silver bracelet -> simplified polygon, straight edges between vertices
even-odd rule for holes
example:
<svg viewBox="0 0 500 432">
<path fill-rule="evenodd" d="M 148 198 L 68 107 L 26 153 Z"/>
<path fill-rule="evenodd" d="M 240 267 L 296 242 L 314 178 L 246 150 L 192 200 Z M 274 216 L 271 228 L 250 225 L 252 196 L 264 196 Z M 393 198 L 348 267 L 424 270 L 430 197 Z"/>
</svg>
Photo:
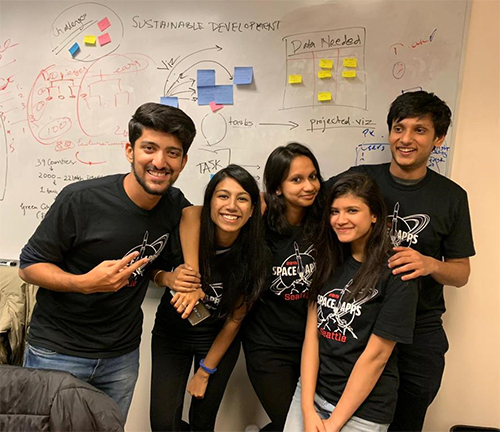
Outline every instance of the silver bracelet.
<svg viewBox="0 0 500 432">
<path fill-rule="evenodd" d="M 165 272 L 164 270 L 159 270 L 155 275 L 153 279 L 153 281 L 156 287 L 161 288 L 165 287 L 163 286 L 158 285 L 157 280 L 157 278 L 160 273 Z"/>
</svg>

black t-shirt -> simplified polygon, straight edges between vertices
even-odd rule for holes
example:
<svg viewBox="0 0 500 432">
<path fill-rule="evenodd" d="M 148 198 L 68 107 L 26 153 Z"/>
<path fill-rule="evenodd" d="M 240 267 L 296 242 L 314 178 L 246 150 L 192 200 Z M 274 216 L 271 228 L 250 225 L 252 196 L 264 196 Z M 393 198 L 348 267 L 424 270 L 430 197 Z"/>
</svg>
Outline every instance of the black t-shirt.
<svg viewBox="0 0 500 432">
<path fill-rule="evenodd" d="M 225 323 L 225 318 L 219 318 L 218 313 L 223 294 L 223 288 L 221 273 L 228 265 L 234 265 L 228 262 L 231 258 L 230 253 L 230 249 L 225 248 L 216 252 L 215 267 L 212 272 L 212 281 L 205 289 L 205 296 L 202 300 L 203 303 L 210 312 L 212 316 L 193 326 L 191 325 L 187 319 L 182 319 L 180 315 L 170 302 L 172 297 L 168 288 L 166 290 L 162 298 L 156 314 L 155 324 L 153 330 L 153 334 L 169 339 L 180 340 L 187 343 L 201 344 L 205 344 L 208 350 Z"/>
<path fill-rule="evenodd" d="M 292 227 L 292 234 L 287 236 L 278 234 L 267 227 L 266 232 L 266 241 L 271 253 L 270 269 L 267 279 L 267 288 L 245 321 L 244 336 L 248 343 L 273 349 L 290 350 L 300 350 L 303 343 L 307 313 L 307 307 L 309 288 L 315 268 L 314 247 L 312 243 L 304 240 L 301 227 Z"/>
<path fill-rule="evenodd" d="M 366 347 L 371 334 L 393 341 L 403 343 L 411 343 L 414 328 L 418 289 L 416 281 L 401 281 L 400 276 L 393 276 L 388 270 L 382 269 L 384 274 L 379 280 L 372 294 L 364 299 L 359 300 L 355 299 L 345 302 L 343 298 L 361 264 L 350 257 L 342 267 L 337 270 L 329 282 L 323 288 L 317 298 L 318 330 L 320 359 L 317 386 L 317 393 L 330 403 L 336 405 L 341 397 L 355 363 Z M 372 391 L 353 415 L 377 423 L 386 424 L 391 423 L 395 409 L 399 379 L 398 375 L 396 354 L 393 352 L 383 372 Z"/>
<path fill-rule="evenodd" d="M 69 355 L 91 358 L 104 358 L 118 356 L 132 351 L 139 346 L 142 330 L 143 316 L 141 306 L 148 286 L 151 267 L 167 267 L 166 261 L 170 253 L 169 236 L 179 223 L 182 211 L 189 203 L 178 189 L 171 187 L 152 210 L 148 211 L 139 207 L 130 200 L 123 187 L 124 174 L 120 174 L 72 184 L 62 190 L 32 237 L 21 253 L 21 268 L 44 262 L 53 263 L 71 274 L 80 275 L 86 273 L 105 260 L 117 260 L 134 251 L 140 251 L 139 259 L 149 255 L 152 261 L 134 273 L 129 284 L 115 293 L 101 293 L 87 294 L 58 292 L 42 288 L 37 292 L 37 303 L 32 317 L 29 339 L 31 344 Z"/>
<path fill-rule="evenodd" d="M 469 257 L 475 255 L 467 196 L 466 192 L 458 185 L 449 179 L 429 169 L 425 177 L 415 185 L 403 185 L 396 182 L 389 172 L 390 163 L 377 165 L 364 165 L 352 168 L 347 172 L 362 172 L 372 177 L 378 185 L 384 197 L 389 216 L 390 236 L 394 246 L 410 247 L 425 255 L 440 260 L 444 258 L 452 259 Z M 420 289 L 415 333 L 424 333 L 440 328 L 442 324 L 441 317 L 445 310 L 443 291 L 443 285 L 434 280 L 431 276 L 420 277 Z M 330 188 L 339 175 L 328 180 L 325 186 Z"/>
</svg>

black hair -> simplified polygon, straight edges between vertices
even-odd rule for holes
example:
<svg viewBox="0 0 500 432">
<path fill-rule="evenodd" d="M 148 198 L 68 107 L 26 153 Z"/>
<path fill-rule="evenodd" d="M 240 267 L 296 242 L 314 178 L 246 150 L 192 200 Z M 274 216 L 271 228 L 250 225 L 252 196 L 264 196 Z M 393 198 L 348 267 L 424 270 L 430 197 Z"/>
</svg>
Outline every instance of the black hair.
<svg viewBox="0 0 500 432">
<path fill-rule="evenodd" d="M 219 309 L 219 317 L 229 316 L 235 308 L 245 304 L 250 308 L 258 298 L 264 289 L 266 270 L 266 258 L 267 254 L 264 240 L 263 225 L 261 213 L 260 192 L 256 181 L 248 171 L 237 165 L 231 164 L 215 174 L 206 187 L 201 217 L 199 262 L 202 276 L 202 287 L 205 292 L 213 278 L 216 262 L 216 248 L 215 225 L 211 217 L 211 200 L 218 184 L 226 178 L 233 178 L 250 196 L 253 207 L 253 215 L 241 229 L 236 240 L 231 246 L 229 251 L 223 254 L 223 258 L 218 270 L 222 278 L 223 292 Z M 243 299 L 243 303 L 239 303 L 239 299 Z"/>
<path fill-rule="evenodd" d="M 369 207 L 370 211 L 376 218 L 366 242 L 362 263 L 353 280 L 346 298 L 359 300 L 370 295 L 381 277 L 387 276 L 389 272 L 387 261 L 389 257 L 390 245 L 387 228 L 387 212 L 384 200 L 379 189 L 374 180 L 362 173 L 349 173 L 343 175 L 335 182 L 327 199 L 318 240 L 315 245 L 316 249 L 316 268 L 310 289 L 309 302 L 315 303 L 318 295 L 323 287 L 333 275 L 338 268 L 342 266 L 351 255 L 351 243 L 341 243 L 332 228 L 330 223 L 331 207 L 335 199 L 343 196 L 350 195 L 360 199 Z"/>
<path fill-rule="evenodd" d="M 183 155 L 186 155 L 193 141 L 196 134 L 196 130 L 195 125 L 191 118 L 181 110 L 177 108 L 157 103 L 150 102 L 140 106 L 136 111 L 129 122 L 129 140 L 133 149 L 137 139 L 141 136 L 145 128 L 169 134 L 175 137 L 181 142 L 183 149 Z"/>
<path fill-rule="evenodd" d="M 319 164 L 316 158 L 309 148 L 297 142 L 292 142 L 284 146 L 277 147 L 269 156 L 266 162 L 264 173 L 265 196 L 267 207 L 264 218 L 270 229 L 282 235 L 290 235 L 291 227 L 287 220 L 286 213 L 287 206 L 286 199 L 283 194 L 277 195 L 277 191 L 288 176 L 291 164 L 294 159 L 299 156 L 304 156 L 310 159 L 316 169 L 317 177 L 321 185 L 323 181 L 321 176 Z M 324 195 L 321 187 L 313 205 L 305 209 L 305 214 L 301 224 L 303 227 L 303 232 L 306 239 L 311 240 L 317 231 L 318 224 L 321 219 L 322 207 L 324 200 Z"/>
<path fill-rule="evenodd" d="M 435 132 L 435 137 L 440 138 L 446 135 L 451 122 L 451 111 L 447 104 L 433 93 L 422 91 L 404 93 L 395 99 L 391 105 L 387 118 L 388 127 L 390 132 L 394 123 L 408 118 L 421 117 L 428 115 L 431 117 Z"/>
</svg>

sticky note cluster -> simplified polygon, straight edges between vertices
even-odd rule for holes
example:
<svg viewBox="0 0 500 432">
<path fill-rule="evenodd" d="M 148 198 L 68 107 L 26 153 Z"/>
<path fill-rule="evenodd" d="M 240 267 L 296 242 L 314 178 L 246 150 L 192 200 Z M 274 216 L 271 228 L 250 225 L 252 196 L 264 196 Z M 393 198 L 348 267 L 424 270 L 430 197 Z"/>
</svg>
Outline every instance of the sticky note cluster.
<svg viewBox="0 0 500 432">
<path fill-rule="evenodd" d="M 91 47 L 95 47 L 98 41 L 101 47 L 106 45 L 111 42 L 111 37 L 109 33 L 105 33 L 98 36 L 94 35 L 85 35 L 83 38 L 83 42 L 86 46 Z M 106 17 L 97 23 L 98 29 L 102 32 L 111 26 L 110 20 Z M 80 50 L 80 46 L 77 41 L 70 47 L 69 52 L 73 58 Z"/>
<path fill-rule="evenodd" d="M 216 85 L 215 74 L 215 70 L 197 70 L 197 83 L 198 105 L 210 105 L 213 101 L 216 106 L 223 105 L 231 105 L 234 103 L 233 96 L 233 85 Z M 214 110 L 214 107 L 210 107 Z"/>
<path fill-rule="evenodd" d="M 320 59 L 319 64 L 320 69 L 317 74 L 318 78 L 323 80 L 324 79 L 328 79 L 332 77 L 333 60 L 327 59 Z"/>
<path fill-rule="evenodd" d="M 345 78 L 355 78 L 357 75 L 355 68 L 357 68 L 357 58 L 344 58 L 343 61 L 343 66 L 346 68 L 353 68 L 351 69 L 346 69 L 342 71 L 342 77 Z"/>
</svg>

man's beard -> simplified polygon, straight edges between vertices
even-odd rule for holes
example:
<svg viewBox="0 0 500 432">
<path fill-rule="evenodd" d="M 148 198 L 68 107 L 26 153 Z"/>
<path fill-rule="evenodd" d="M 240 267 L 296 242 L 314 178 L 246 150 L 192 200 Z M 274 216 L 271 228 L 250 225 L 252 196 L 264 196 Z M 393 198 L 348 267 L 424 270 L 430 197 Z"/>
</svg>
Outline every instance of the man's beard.
<svg viewBox="0 0 500 432">
<path fill-rule="evenodd" d="M 169 189 L 175 182 L 175 180 L 172 181 L 172 177 L 171 176 L 171 181 L 166 185 L 164 189 L 160 190 L 155 189 L 151 189 L 146 183 L 143 178 L 140 177 L 135 169 L 134 163 L 132 163 L 132 171 L 137 181 L 144 190 L 147 193 L 151 195 L 162 196 L 167 193 Z M 166 173 L 172 175 L 171 171 L 166 171 Z M 145 172 L 147 172 L 146 169 Z"/>
</svg>

